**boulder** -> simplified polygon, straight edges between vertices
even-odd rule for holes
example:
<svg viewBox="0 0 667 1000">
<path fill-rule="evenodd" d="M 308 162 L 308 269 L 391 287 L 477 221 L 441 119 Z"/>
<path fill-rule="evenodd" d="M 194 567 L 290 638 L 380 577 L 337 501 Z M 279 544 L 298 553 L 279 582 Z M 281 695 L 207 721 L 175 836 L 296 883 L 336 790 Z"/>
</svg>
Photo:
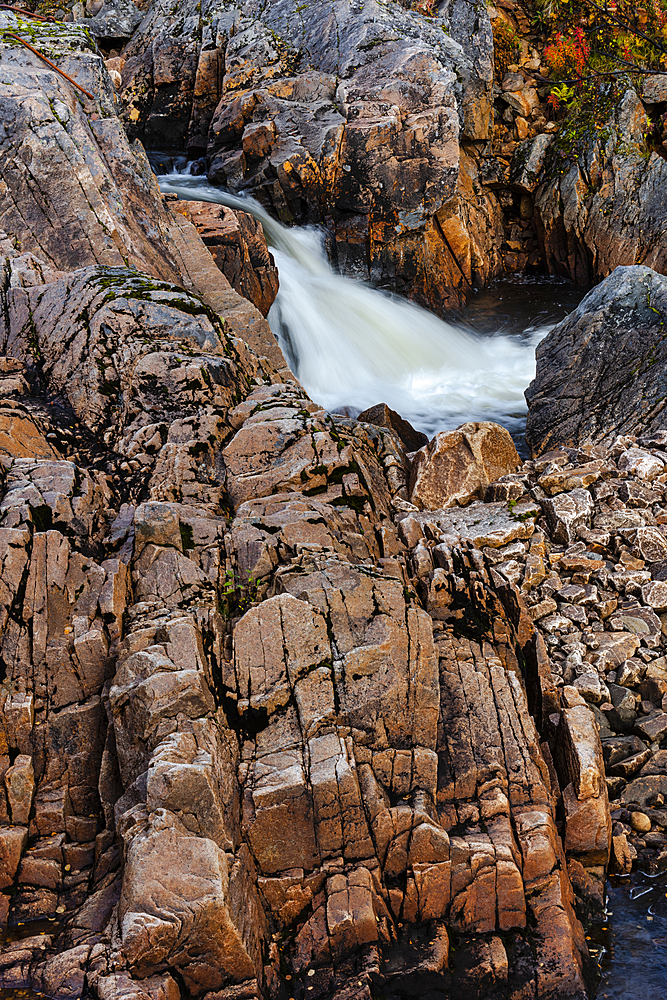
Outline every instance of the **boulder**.
<svg viewBox="0 0 667 1000">
<path fill-rule="evenodd" d="M 667 102 L 667 74 L 648 75 L 643 84 L 641 94 L 642 100 L 648 104 L 661 104 Z"/>
<path fill-rule="evenodd" d="M 216 264 L 236 291 L 250 301 L 266 317 L 278 291 L 278 272 L 271 254 L 268 249 L 261 225 L 249 213 L 206 202 L 176 201 L 173 208 L 192 222 L 211 254 Z"/>
<path fill-rule="evenodd" d="M 426 435 L 418 431 L 406 420 L 385 404 L 379 403 L 359 413 L 357 419 L 362 422 L 370 423 L 377 426 L 386 427 L 396 432 L 407 453 L 413 452 L 428 444 L 428 439 Z"/>
<path fill-rule="evenodd" d="M 549 333 L 536 350 L 537 366 L 536 376 L 525 392 L 529 407 L 526 437 L 534 456 L 556 447 L 610 444 L 618 435 L 649 434 L 660 430 L 665 422 L 663 372 L 667 359 L 667 343 L 664 339 L 664 317 L 667 313 L 667 278 L 644 266 L 617 267 L 614 273 L 586 295 L 578 307 Z M 660 460 L 654 459 L 656 470 L 649 473 L 649 479 L 659 471 Z M 613 355 L 614 365 L 607 364 L 606 360 Z"/>
<path fill-rule="evenodd" d="M 143 14 L 131 0 L 107 0 L 92 18 L 84 18 L 81 22 L 90 32 L 97 41 L 108 48 L 114 45 L 122 45 L 128 40 L 143 19 Z"/>
<path fill-rule="evenodd" d="M 532 195 L 538 186 L 548 149 L 553 141 L 551 136 L 541 134 L 520 144 L 513 155 L 510 171 L 510 183 L 517 191 Z"/>
<path fill-rule="evenodd" d="M 476 497 L 481 497 L 490 483 L 516 470 L 520 461 L 509 432 L 495 423 L 485 422 L 467 423 L 452 431 L 439 433 L 415 455 L 410 476 L 410 500 L 420 508 L 434 510 L 441 508 L 467 505 Z"/>
</svg>

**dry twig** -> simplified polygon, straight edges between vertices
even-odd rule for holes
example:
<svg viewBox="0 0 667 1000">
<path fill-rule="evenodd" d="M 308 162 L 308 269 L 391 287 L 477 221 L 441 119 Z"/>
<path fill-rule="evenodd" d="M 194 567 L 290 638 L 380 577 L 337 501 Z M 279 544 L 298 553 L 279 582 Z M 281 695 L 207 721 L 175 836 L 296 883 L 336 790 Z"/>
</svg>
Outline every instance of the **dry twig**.
<svg viewBox="0 0 667 1000">
<path fill-rule="evenodd" d="M 88 91 L 79 84 L 70 76 L 59 68 L 42 53 L 20 37 L 7 31 L 3 36 L 18 41 L 41 59 L 50 67 L 83 93 L 92 100 L 95 100 L 95 96 Z"/>
<path fill-rule="evenodd" d="M 56 23 L 56 19 L 50 16 L 40 15 L 19 7 L 10 5 L 0 4 L 0 10 L 8 10 L 26 17 L 28 17 L 46 22 Z"/>
</svg>

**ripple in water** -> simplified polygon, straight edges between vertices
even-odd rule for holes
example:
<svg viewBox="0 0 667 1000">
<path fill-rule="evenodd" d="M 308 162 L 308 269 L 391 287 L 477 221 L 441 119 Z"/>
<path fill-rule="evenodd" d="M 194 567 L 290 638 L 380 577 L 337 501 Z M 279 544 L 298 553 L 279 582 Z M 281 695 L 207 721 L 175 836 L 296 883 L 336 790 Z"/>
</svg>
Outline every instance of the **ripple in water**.
<svg viewBox="0 0 667 1000">
<path fill-rule="evenodd" d="M 667 995 L 667 875 L 663 872 L 653 876 L 637 872 L 629 876 L 611 878 L 608 883 L 608 904 L 606 929 L 591 934 L 590 947 L 600 951 L 601 980 L 597 995 L 598 1000 L 663 1000 Z"/>
</svg>

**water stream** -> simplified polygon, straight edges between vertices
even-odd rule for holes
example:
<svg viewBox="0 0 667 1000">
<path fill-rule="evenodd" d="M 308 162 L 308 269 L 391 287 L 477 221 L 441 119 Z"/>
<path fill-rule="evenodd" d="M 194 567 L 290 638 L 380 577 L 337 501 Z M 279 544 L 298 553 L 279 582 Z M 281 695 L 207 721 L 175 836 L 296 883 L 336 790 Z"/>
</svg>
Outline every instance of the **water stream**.
<svg viewBox="0 0 667 1000">
<path fill-rule="evenodd" d="M 524 390 L 535 374 L 535 347 L 553 325 L 576 305 L 582 295 L 568 284 L 529 278 L 477 293 L 470 308 L 457 315 L 455 322 L 444 320 L 406 300 L 375 289 L 335 272 L 326 255 L 323 232 L 316 228 L 288 228 L 273 219 L 256 201 L 232 195 L 208 184 L 205 179 L 174 173 L 160 176 L 161 189 L 183 198 L 215 202 L 251 213 L 261 224 L 278 266 L 280 290 L 267 318 L 289 363 L 312 398 L 330 411 L 344 408 L 351 416 L 378 402 L 385 402 L 430 437 L 467 420 L 494 420 L 508 428 L 521 448 L 526 411 Z"/>
</svg>

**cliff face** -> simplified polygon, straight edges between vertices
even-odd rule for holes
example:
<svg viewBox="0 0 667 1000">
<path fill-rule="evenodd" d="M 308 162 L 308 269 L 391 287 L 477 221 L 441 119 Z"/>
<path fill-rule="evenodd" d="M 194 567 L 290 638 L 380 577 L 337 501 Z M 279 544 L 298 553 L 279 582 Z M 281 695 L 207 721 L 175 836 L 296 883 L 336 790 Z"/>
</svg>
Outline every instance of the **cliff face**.
<svg viewBox="0 0 667 1000">
<path fill-rule="evenodd" d="M 123 54 L 122 94 L 128 131 L 154 147 L 186 142 L 191 156 L 205 156 L 209 179 L 234 191 L 246 190 L 284 221 L 325 222 L 333 232 L 339 261 L 347 272 L 415 297 L 439 311 L 462 300 L 473 282 L 483 282 L 500 269 L 496 241 L 500 209 L 492 192 L 471 192 L 470 166 L 461 152 L 462 142 L 487 140 L 492 117 L 493 43 L 487 9 L 466 3 L 447 3 L 431 19 L 401 6 L 372 3 L 297 4 L 295 0 L 221 8 L 214 2 L 195 7 L 189 0 L 177 4 L 155 3 Z"/>
<path fill-rule="evenodd" d="M 618 266 L 643 264 L 664 274 L 667 269 L 664 236 L 666 217 L 663 193 L 667 172 L 664 144 L 655 148 L 651 140 L 652 126 L 649 117 L 658 115 L 667 99 L 667 91 L 659 78 L 649 78 L 641 94 L 630 88 L 614 100 L 613 106 L 597 116 L 603 120 L 593 128 L 586 120 L 565 121 L 545 160 L 535 197 L 536 227 L 544 260 L 549 272 L 565 276 L 582 285 L 588 285 L 608 276 Z"/>
</svg>

